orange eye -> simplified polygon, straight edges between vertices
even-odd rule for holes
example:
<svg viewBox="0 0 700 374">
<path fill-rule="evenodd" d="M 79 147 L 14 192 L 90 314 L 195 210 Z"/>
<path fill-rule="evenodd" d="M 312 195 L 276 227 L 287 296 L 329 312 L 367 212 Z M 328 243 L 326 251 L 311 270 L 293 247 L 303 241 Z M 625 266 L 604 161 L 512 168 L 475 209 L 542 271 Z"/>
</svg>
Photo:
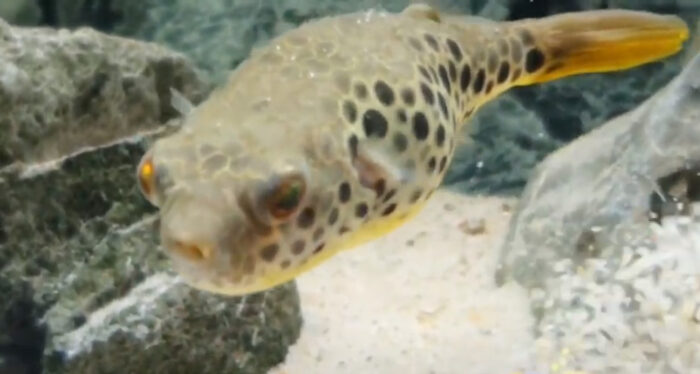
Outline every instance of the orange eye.
<svg viewBox="0 0 700 374">
<path fill-rule="evenodd" d="M 295 212 L 301 202 L 305 192 L 306 185 L 303 177 L 296 175 L 292 175 L 284 178 L 277 186 L 267 200 L 267 206 L 270 213 L 275 219 L 285 219 Z"/>
<path fill-rule="evenodd" d="M 147 198 L 152 199 L 154 187 L 154 169 L 151 157 L 145 157 L 139 166 L 138 171 L 138 177 L 140 188 L 143 193 Z"/>
</svg>

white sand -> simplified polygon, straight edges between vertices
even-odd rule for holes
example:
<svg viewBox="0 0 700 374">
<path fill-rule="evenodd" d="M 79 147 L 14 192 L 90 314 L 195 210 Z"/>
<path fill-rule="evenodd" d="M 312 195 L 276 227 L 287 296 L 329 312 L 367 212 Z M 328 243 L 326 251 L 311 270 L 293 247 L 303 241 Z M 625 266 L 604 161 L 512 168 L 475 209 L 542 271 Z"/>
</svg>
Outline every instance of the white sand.
<svg viewBox="0 0 700 374">
<path fill-rule="evenodd" d="M 511 216 L 502 209 L 504 204 L 513 205 L 513 200 L 469 197 L 447 191 L 438 191 L 425 209 L 412 221 L 381 239 L 338 255 L 297 279 L 303 309 L 304 323 L 300 339 L 290 350 L 286 362 L 269 372 L 273 374 L 411 373 L 422 374 L 507 374 L 519 371 L 526 372 L 533 362 L 532 322 L 525 292 L 514 284 L 497 290 L 493 278 L 499 247 Z M 459 225 L 467 220 L 484 220 L 486 232 L 481 234 L 466 234 Z"/>
</svg>

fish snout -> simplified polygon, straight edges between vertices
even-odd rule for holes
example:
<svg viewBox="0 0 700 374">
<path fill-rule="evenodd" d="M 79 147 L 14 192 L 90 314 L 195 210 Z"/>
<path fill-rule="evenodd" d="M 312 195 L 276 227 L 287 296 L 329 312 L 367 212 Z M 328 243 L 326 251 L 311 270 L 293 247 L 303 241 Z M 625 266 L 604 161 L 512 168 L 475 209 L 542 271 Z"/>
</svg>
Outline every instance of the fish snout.
<svg viewBox="0 0 700 374">
<path fill-rule="evenodd" d="M 168 210 L 162 213 L 161 228 L 161 242 L 168 253 L 176 258 L 189 262 L 202 264 L 220 260 L 221 249 L 230 233 L 229 225 L 225 217 L 224 210 L 212 202 L 190 199 L 183 199 L 174 203 Z"/>
</svg>

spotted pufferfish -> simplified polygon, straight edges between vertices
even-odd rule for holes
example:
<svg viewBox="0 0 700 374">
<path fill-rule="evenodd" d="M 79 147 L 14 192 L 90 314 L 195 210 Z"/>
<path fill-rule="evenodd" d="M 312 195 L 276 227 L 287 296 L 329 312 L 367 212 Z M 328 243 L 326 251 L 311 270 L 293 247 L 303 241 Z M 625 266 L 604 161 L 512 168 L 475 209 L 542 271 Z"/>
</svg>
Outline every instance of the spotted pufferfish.
<svg viewBox="0 0 700 374">
<path fill-rule="evenodd" d="M 679 17 L 626 10 L 585 11 L 517 21 L 499 22 L 466 15 L 443 14 L 427 5 L 414 3 L 397 14 L 374 10 L 317 19 L 285 33 L 256 50 L 232 72 L 227 82 L 196 108 L 181 100 L 174 102 L 185 113 L 183 126 L 175 133 L 156 141 L 138 165 L 138 181 L 145 198 L 161 209 L 160 239 L 175 269 L 190 286 L 213 293 L 240 295 L 262 291 L 291 280 L 340 252 L 389 233 L 416 215 L 439 186 L 452 159 L 460 130 L 479 108 L 511 87 L 535 84 L 578 74 L 622 70 L 661 59 L 679 52 L 688 36 L 688 26 Z"/>
</svg>

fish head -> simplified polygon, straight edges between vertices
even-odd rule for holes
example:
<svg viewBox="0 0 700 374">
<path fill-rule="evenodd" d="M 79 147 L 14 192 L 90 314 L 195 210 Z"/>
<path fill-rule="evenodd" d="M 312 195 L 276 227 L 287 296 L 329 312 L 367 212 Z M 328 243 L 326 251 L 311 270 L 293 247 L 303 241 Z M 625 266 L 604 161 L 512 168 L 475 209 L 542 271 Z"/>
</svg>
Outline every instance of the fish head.
<svg viewBox="0 0 700 374">
<path fill-rule="evenodd" d="M 184 128 L 175 134 L 159 139 L 142 158 L 137 171 L 140 188 L 145 198 L 161 209 L 160 235 L 162 246 L 172 260 L 175 269 L 187 283 L 202 290 L 229 295 L 240 295 L 263 290 L 292 278 L 294 268 L 301 264 L 312 251 L 313 241 L 324 240 L 318 233 L 320 214 L 329 210 L 328 174 L 316 163 L 310 162 L 301 144 L 285 141 L 283 136 L 260 136 L 260 131 L 245 127 L 210 126 L 206 129 Z"/>
</svg>

